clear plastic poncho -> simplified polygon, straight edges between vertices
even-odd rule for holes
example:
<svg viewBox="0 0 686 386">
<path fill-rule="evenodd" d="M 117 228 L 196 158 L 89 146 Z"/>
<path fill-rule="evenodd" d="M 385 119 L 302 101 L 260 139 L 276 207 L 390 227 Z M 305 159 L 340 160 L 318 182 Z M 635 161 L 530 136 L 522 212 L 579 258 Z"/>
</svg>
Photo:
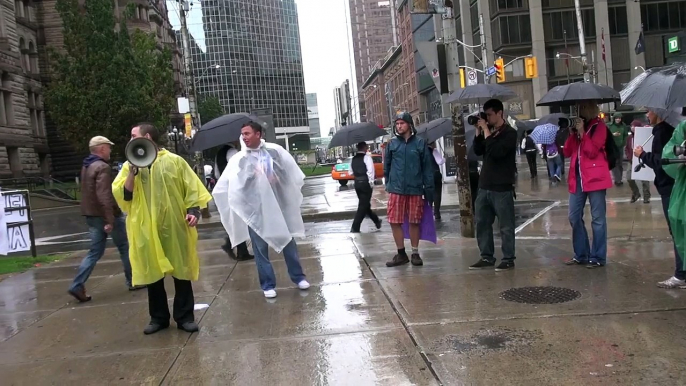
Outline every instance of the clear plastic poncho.
<svg viewBox="0 0 686 386">
<path fill-rule="evenodd" d="M 673 164 L 667 165 L 663 164 L 663 168 L 668 175 L 675 179 L 675 184 L 672 190 L 668 212 L 673 237 L 677 250 L 682 257 L 686 255 L 686 164 Z M 686 137 L 686 120 L 676 127 L 672 137 L 663 150 L 662 158 L 671 159 L 679 158 L 674 153 L 674 145 L 682 145 Z M 686 260 L 684 260 L 684 268 L 686 268 Z"/>
<path fill-rule="evenodd" d="M 155 161 L 150 168 L 140 169 L 134 181 L 133 200 L 124 201 L 124 184 L 129 173 L 130 163 L 126 162 L 112 184 L 113 194 L 120 208 L 127 213 L 126 226 L 129 244 L 129 256 L 132 269 L 132 285 L 147 285 L 158 281 L 168 274 L 183 280 L 198 280 L 199 262 L 197 252 L 197 231 L 195 227 L 189 227 L 185 219 L 188 209 L 195 207 L 205 208 L 212 197 L 198 177 L 184 159 L 161 148 Z"/>
<path fill-rule="evenodd" d="M 279 145 L 262 141 L 259 149 L 248 149 L 241 138 L 241 151 L 232 157 L 213 190 L 213 196 L 224 226 L 230 238 L 233 247 L 249 239 L 248 226 L 277 252 L 281 252 L 293 237 L 304 237 L 305 231 L 300 209 L 303 199 L 301 191 L 305 176 L 291 155 Z"/>
</svg>

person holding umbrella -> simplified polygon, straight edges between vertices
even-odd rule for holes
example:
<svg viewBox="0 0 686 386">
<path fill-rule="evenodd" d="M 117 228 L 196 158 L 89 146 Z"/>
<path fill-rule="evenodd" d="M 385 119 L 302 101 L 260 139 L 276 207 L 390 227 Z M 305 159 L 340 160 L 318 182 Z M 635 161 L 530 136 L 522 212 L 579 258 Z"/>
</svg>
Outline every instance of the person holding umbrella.
<svg viewBox="0 0 686 386">
<path fill-rule="evenodd" d="M 664 120 L 669 116 L 670 111 L 650 108 L 648 108 L 647 116 L 650 123 L 653 127 L 652 133 L 653 137 L 651 152 L 645 151 L 642 146 L 636 146 L 634 150 L 634 155 L 639 158 L 644 165 L 653 169 L 655 173 L 654 184 L 661 198 L 663 211 L 671 236 L 672 232 L 668 211 L 670 204 L 670 199 L 675 182 L 674 178 L 667 174 L 663 168 L 662 159 L 663 150 L 674 134 L 675 128 Z M 676 288 L 686 285 L 686 272 L 683 266 L 683 262 L 675 243 L 674 247 L 676 266 L 674 276 L 657 284 L 661 288 Z"/>
<path fill-rule="evenodd" d="M 564 146 L 565 156 L 570 159 L 570 167 L 568 180 L 569 198 L 569 219 L 572 230 L 574 257 L 564 263 L 568 265 L 584 265 L 588 268 L 602 267 L 606 264 L 607 250 L 606 190 L 612 187 L 609 165 L 605 149 L 608 133 L 608 129 L 603 120 L 599 118 L 599 107 L 594 101 L 583 101 L 578 103 L 578 114 L 580 118 L 574 119 L 574 124 L 569 127 L 570 134 Z M 590 201 L 592 221 L 593 243 L 591 247 L 583 218 L 586 200 Z"/>
<path fill-rule="evenodd" d="M 413 123 L 412 116 L 407 112 L 401 112 L 396 116 L 395 127 L 395 137 L 387 144 L 384 159 L 384 175 L 386 182 L 386 190 L 389 194 L 388 209 L 388 221 L 391 226 L 398 253 L 385 266 L 390 267 L 400 266 L 410 262 L 404 246 L 404 233 L 401 225 L 408 219 L 410 238 L 412 250 L 411 259 L 412 265 L 419 266 L 424 265 L 419 253 L 420 230 L 419 225 L 422 219 L 424 207 L 424 200 L 433 203 L 434 189 L 434 167 L 431 159 L 432 155 L 425 140 L 417 135 Z"/>
<path fill-rule="evenodd" d="M 351 229 L 351 233 L 360 233 L 360 226 L 365 217 L 369 217 L 374 223 L 377 229 L 381 229 L 381 221 L 371 208 L 372 189 L 375 178 L 375 173 L 373 161 L 368 153 L 368 146 L 366 142 L 359 142 L 357 145 L 357 153 L 351 161 L 351 165 L 354 176 L 354 185 L 358 200 L 358 208 Z"/>
</svg>

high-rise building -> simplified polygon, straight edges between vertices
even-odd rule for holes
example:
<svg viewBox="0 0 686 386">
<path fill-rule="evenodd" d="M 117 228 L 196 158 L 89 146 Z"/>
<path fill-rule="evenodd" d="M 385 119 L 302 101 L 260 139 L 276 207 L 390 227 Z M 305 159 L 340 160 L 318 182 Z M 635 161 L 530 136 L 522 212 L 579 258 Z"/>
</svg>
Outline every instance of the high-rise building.
<svg viewBox="0 0 686 386">
<path fill-rule="evenodd" d="M 275 130 L 277 138 L 302 134 L 309 139 L 308 115 L 307 111 L 297 10 L 294 0 L 207 0 L 195 6 L 201 8 L 202 19 L 189 18 L 188 25 L 201 52 L 192 49 L 196 84 L 196 92 L 199 98 L 206 95 L 217 97 L 227 113 L 263 111 L 270 110 L 275 127 L 266 130 Z M 298 149 L 307 150 L 301 142 Z"/>
<path fill-rule="evenodd" d="M 505 104 L 512 113 L 523 118 L 538 117 L 556 108 L 535 107 L 535 103 L 553 87 L 583 80 L 583 70 L 580 59 L 579 36 L 574 5 L 574 0 L 533 0 L 481 1 L 471 0 L 452 3 L 461 4 L 455 11 L 458 38 L 468 45 L 480 45 L 479 15 L 483 15 L 484 32 L 489 53 L 489 64 L 501 56 L 506 63 L 513 61 L 506 68 L 506 80 L 504 84 L 521 96 L 520 100 Z M 668 40 L 686 29 L 686 1 L 682 0 L 580 0 L 586 47 L 587 60 L 594 79 L 599 83 L 608 85 L 618 90 L 646 68 L 663 65 L 671 61 L 675 52 L 669 52 Z M 523 60 L 513 60 L 518 57 L 532 54 L 537 58 L 538 78 L 526 79 Z M 467 66 L 481 68 L 481 65 L 469 51 L 464 59 Z M 642 30 L 644 52 L 635 50 Z M 473 52 L 480 57 L 481 51 L 477 48 Z"/>
<path fill-rule="evenodd" d="M 308 112 L 308 117 L 310 132 L 310 137 L 321 137 L 319 117 L 317 97 L 317 93 L 307 93 L 306 96 Z"/>
<path fill-rule="evenodd" d="M 349 0 L 350 18 L 357 87 L 357 100 L 353 102 L 353 111 L 359 111 L 360 121 L 366 121 L 367 115 L 361 86 L 370 75 L 375 64 L 379 61 L 384 59 L 389 48 L 394 45 L 393 16 L 393 4 L 396 0 Z"/>
</svg>

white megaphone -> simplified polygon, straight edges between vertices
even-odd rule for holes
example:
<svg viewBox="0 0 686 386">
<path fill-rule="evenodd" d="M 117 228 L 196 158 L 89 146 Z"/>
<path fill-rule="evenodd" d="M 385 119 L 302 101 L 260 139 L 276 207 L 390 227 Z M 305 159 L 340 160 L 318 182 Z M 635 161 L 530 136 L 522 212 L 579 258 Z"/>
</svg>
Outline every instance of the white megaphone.
<svg viewBox="0 0 686 386">
<path fill-rule="evenodd" d="M 153 142 L 146 138 L 140 137 L 132 140 L 128 143 L 125 149 L 125 156 L 129 163 L 134 166 L 140 168 L 145 168 L 151 166 L 156 159 L 157 155 L 157 148 Z"/>
</svg>

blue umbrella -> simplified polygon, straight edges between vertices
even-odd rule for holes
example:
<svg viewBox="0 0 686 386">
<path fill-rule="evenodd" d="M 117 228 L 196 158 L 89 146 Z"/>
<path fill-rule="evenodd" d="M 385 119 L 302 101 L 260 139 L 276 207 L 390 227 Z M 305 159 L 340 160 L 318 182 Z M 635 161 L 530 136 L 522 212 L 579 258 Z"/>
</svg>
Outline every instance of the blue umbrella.
<svg viewBox="0 0 686 386">
<path fill-rule="evenodd" d="M 551 124 L 544 124 L 535 127 L 530 136 L 536 144 L 543 144 L 545 145 L 550 144 L 554 144 L 559 127 L 555 125 Z"/>
</svg>

